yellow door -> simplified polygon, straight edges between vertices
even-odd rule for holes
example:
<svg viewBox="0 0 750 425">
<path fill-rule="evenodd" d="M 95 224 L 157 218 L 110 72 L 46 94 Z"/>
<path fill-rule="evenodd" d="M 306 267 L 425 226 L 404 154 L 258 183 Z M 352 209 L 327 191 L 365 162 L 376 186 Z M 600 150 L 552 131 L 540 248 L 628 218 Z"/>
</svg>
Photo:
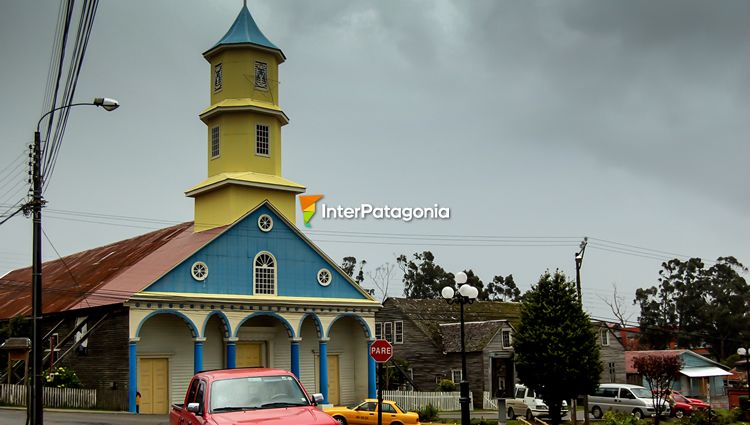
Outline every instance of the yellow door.
<svg viewBox="0 0 750 425">
<path fill-rule="evenodd" d="M 328 392 L 329 390 L 328 399 L 329 403 L 336 405 L 340 404 L 339 375 L 339 355 L 328 355 Z"/>
<path fill-rule="evenodd" d="M 236 359 L 236 367 L 240 368 L 245 367 L 263 367 L 263 360 L 262 356 L 263 344 L 262 342 L 237 342 Z"/>
<path fill-rule="evenodd" d="M 164 414 L 168 413 L 169 406 L 168 399 L 168 358 L 143 358 L 139 359 L 138 374 L 138 390 L 141 394 L 140 412 L 146 414 Z"/>
</svg>

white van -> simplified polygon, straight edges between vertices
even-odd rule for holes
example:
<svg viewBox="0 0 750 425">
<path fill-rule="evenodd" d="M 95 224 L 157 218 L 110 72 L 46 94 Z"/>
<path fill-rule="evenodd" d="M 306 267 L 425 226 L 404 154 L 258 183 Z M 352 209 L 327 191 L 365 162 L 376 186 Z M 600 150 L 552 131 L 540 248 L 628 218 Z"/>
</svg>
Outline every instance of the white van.
<svg viewBox="0 0 750 425">
<path fill-rule="evenodd" d="M 533 417 L 549 417 L 549 410 L 543 400 L 538 398 L 533 390 L 528 388 L 523 385 L 515 384 L 514 398 L 506 399 L 506 402 L 508 419 L 514 419 L 519 416 L 523 416 L 529 421 L 533 421 Z M 561 416 L 567 415 L 567 403 L 564 401 L 561 411 Z"/>
<path fill-rule="evenodd" d="M 603 415 L 603 411 L 616 411 L 628 413 L 632 413 L 637 419 L 654 416 L 656 412 L 652 398 L 651 391 L 641 386 L 626 384 L 601 384 L 593 394 L 589 395 L 588 403 L 590 407 L 590 412 L 596 419 L 600 419 Z M 669 416 L 669 406 L 665 403 L 662 409 L 662 415 Z"/>
</svg>

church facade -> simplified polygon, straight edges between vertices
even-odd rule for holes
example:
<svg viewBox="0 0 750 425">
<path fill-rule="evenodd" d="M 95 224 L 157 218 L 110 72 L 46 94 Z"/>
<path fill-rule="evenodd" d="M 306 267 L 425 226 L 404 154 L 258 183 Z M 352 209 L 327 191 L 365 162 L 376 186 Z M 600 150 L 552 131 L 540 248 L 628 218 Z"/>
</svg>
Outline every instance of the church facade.
<svg viewBox="0 0 750 425">
<path fill-rule="evenodd" d="M 129 411 L 136 412 L 136 396 L 140 394 L 140 413 L 167 413 L 170 403 L 181 402 L 190 378 L 196 371 L 221 368 L 270 367 L 292 370 L 310 392 L 320 392 L 329 404 L 347 404 L 375 394 L 375 366 L 368 349 L 374 338 L 375 312 L 382 307 L 296 227 L 296 198 L 306 188 L 281 176 L 281 128 L 290 121 L 279 105 L 279 67 L 286 59 L 282 51 L 263 35 L 245 5 L 224 37 L 202 55 L 210 64 L 210 105 L 198 115 L 206 126 L 207 178 L 185 192 L 195 200 L 195 221 L 44 263 L 44 311 L 49 323 L 68 320 L 72 336 L 63 343 L 76 348 L 63 363 L 77 369 L 125 370 Z M 23 301 L 31 279 L 29 268 L 14 271 L 0 278 L 0 296 L 19 300 L 0 305 L 0 316 L 4 319 L 29 313 L 29 305 Z M 77 350 L 80 345 L 100 342 L 108 323 L 124 332 L 109 332 L 105 344 L 111 350 Z M 116 388 L 121 376 L 113 371 L 112 386 Z M 127 356 L 111 355 L 126 350 Z"/>
</svg>

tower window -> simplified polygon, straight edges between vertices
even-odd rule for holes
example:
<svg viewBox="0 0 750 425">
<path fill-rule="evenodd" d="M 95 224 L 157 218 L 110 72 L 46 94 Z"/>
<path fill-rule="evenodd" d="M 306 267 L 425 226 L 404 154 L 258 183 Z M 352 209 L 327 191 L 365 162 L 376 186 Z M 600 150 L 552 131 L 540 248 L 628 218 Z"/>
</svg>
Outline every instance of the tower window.
<svg viewBox="0 0 750 425">
<path fill-rule="evenodd" d="M 222 63 L 219 63 L 214 66 L 214 91 L 216 92 L 222 90 L 223 78 Z"/>
<path fill-rule="evenodd" d="M 220 153 L 220 139 L 219 126 L 211 128 L 211 157 L 214 158 L 218 157 Z"/>
<path fill-rule="evenodd" d="M 256 124 L 256 155 L 268 156 L 270 155 L 269 134 L 269 126 L 262 124 Z"/>
<path fill-rule="evenodd" d="M 269 252 L 261 252 L 255 257 L 254 264 L 254 294 L 259 295 L 276 295 L 276 263 L 274 258 Z"/>
<path fill-rule="evenodd" d="M 256 61 L 255 64 L 255 87 L 261 89 L 268 89 L 268 67 L 267 63 Z"/>
</svg>

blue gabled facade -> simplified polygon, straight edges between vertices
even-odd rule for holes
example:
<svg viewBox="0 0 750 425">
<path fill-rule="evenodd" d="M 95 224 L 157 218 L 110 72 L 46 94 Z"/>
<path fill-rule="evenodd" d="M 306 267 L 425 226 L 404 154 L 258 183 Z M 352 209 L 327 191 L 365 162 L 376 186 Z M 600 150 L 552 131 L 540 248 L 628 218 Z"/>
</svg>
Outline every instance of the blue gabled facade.
<svg viewBox="0 0 750 425">
<path fill-rule="evenodd" d="M 370 299 L 333 264 L 315 248 L 268 204 L 264 203 L 179 264 L 143 291 L 150 292 L 193 294 L 212 294 L 253 296 L 253 264 L 256 256 L 262 252 L 269 252 L 276 259 L 277 279 L 276 296 L 339 299 Z M 202 281 L 196 281 L 191 274 L 192 265 L 199 261 L 208 265 L 208 277 Z M 265 233 L 258 226 L 259 217 L 264 214 L 273 218 L 273 228 Z M 318 281 L 317 274 L 322 269 L 327 269 L 333 275 L 329 285 L 323 286 Z"/>
</svg>

